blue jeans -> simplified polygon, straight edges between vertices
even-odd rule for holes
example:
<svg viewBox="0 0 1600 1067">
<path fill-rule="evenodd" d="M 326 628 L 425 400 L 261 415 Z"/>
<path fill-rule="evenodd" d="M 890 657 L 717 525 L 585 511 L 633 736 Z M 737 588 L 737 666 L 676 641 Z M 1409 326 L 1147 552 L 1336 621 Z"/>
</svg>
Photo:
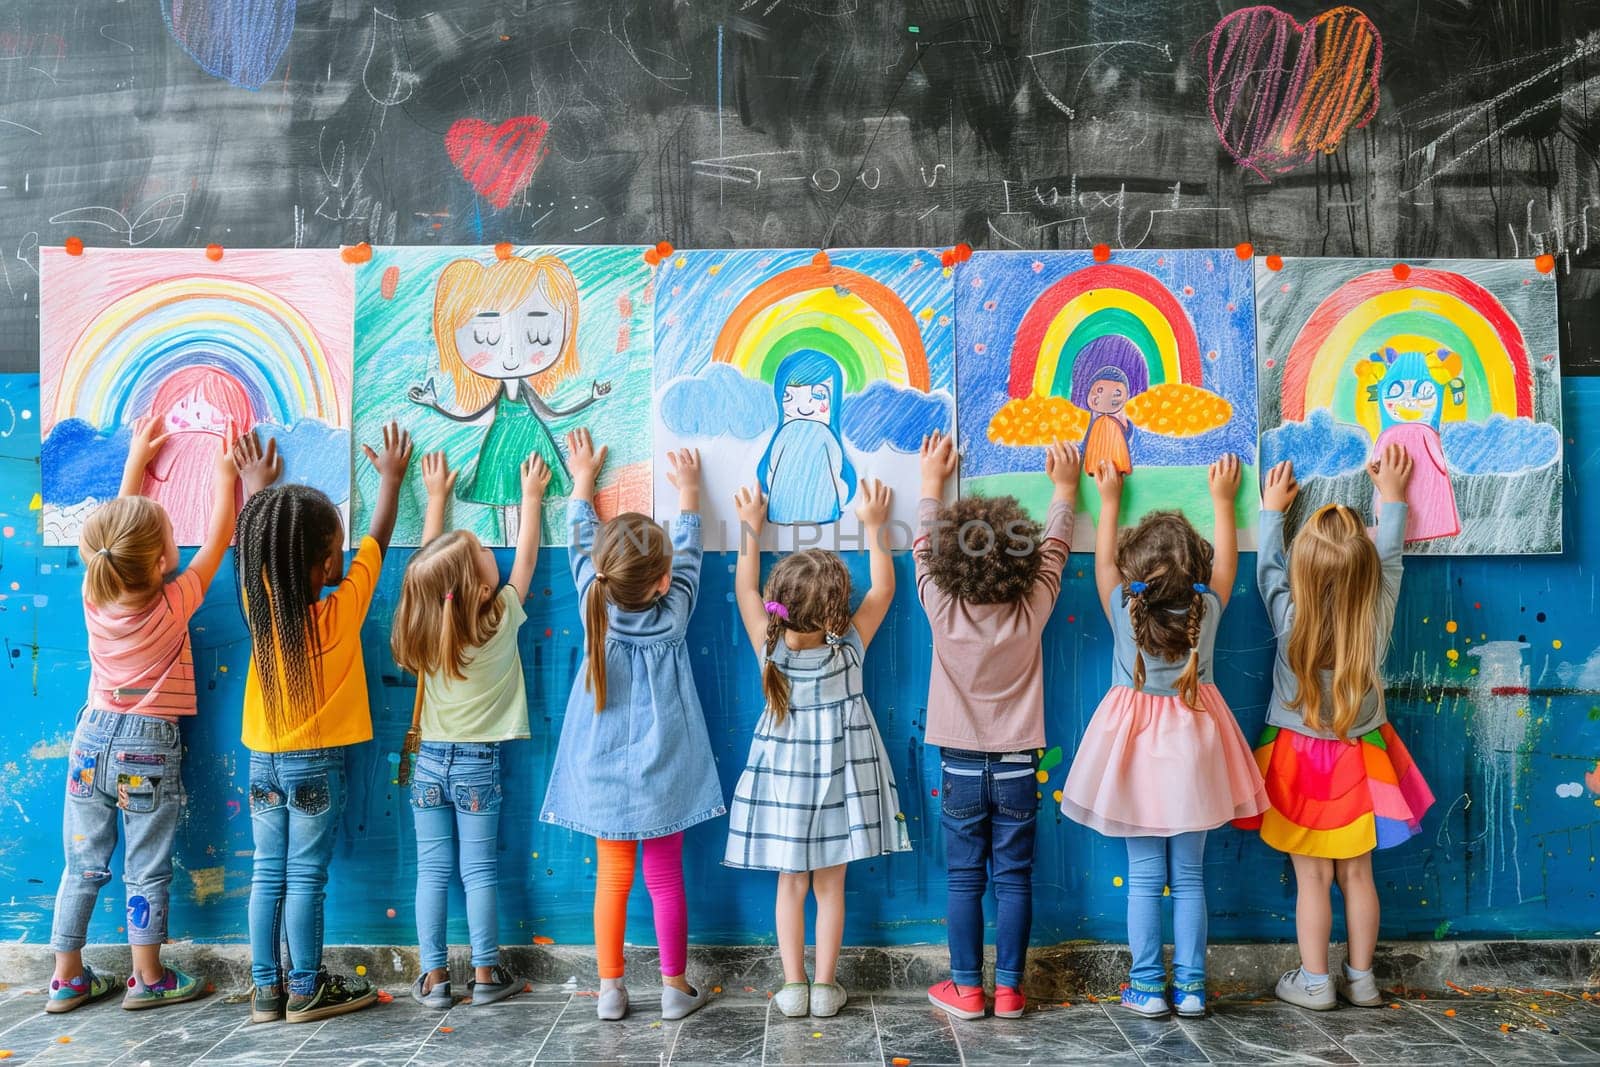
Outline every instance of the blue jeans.
<svg viewBox="0 0 1600 1067">
<path fill-rule="evenodd" d="M 54 952 L 75 951 L 83 947 L 99 891 L 111 878 L 109 863 L 117 843 L 119 818 L 125 841 L 123 869 L 126 896 L 128 942 L 133 945 L 160 945 L 167 937 L 170 888 L 175 830 L 186 800 L 181 779 L 181 744 L 178 724 L 142 714 L 84 709 L 80 714 L 70 748 L 63 826 L 65 864 L 55 903 L 51 941 Z"/>
<path fill-rule="evenodd" d="M 1206 831 L 1195 831 L 1168 837 L 1130 837 L 1126 839 L 1129 860 L 1127 926 L 1133 961 L 1129 986 L 1141 992 L 1165 994 L 1166 974 L 1162 958 L 1162 928 L 1161 905 L 1164 889 L 1170 887 L 1174 922 L 1173 987 L 1182 992 L 1204 991 L 1207 918 L 1203 872 Z"/>
<path fill-rule="evenodd" d="M 499 963 L 497 928 L 497 859 L 498 827 L 502 795 L 499 780 L 500 744 L 425 742 L 420 747 L 411 792 L 417 847 L 417 881 L 415 907 L 422 969 L 426 972 L 448 965 L 447 919 L 449 886 L 456 863 L 456 842 L 459 837 L 459 860 L 474 967 L 491 967 Z"/>
<path fill-rule="evenodd" d="M 249 789 L 254 847 L 252 882 L 248 916 L 254 985 L 278 985 L 282 979 L 280 944 L 287 935 L 290 969 L 288 979 L 290 993 L 310 994 L 322 961 L 324 891 L 346 798 L 344 747 L 276 753 L 252 752 L 250 758 Z"/>
<path fill-rule="evenodd" d="M 947 923 L 952 979 L 960 986 L 982 985 L 983 901 L 989 880 L 993 880 L 996 902 L 996 984 L 1020 990 L 1031 926 L 1032 884 L 1037 809 L 1035 752 L 985 753 L 943 748 L 941 795 L 948 879 Z"/>
</svg>

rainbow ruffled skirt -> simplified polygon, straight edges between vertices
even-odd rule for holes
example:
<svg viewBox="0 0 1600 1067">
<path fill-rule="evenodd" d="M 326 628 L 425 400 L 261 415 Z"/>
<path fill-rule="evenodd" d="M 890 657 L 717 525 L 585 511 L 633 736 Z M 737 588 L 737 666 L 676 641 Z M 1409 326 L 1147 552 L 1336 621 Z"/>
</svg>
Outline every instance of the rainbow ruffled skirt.
<svg viewBox="0 0 1600 1067">
<path fill-rule="evenodd" d="M 1235 820 L 1235 827 L 1260 830 L 1263 841 L 1282 852 L 1334 859 L 1351 858 L 1401 844 L 1419 832 L 1421 817 L 1435 799 L 1411 756 L 1391 726 L 1386 724 L 1350 742 L 1312 737 L 1268 725 L 1255 748 L 1255 758 L 1265 780 L 1270 809 L 1254 819 Z"/>
</svg>

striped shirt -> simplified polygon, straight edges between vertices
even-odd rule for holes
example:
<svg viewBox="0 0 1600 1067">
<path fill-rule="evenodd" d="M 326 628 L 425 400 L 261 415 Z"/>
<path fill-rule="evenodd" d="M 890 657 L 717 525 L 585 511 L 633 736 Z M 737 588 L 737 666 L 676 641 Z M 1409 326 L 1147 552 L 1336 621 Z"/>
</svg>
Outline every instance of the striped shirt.
<svg viewBox="0 0 1600 1067">
<path fill-rule="evenodd" d="M 165 717 L 187 716 L 196 714 L 196 690 L 188 622 L 203 601 L 205 587 L 199 575 L 188 569 L 164 585 L 160 594 L 148 604 L 132 610 L 118 604 L 98 606 L 84 599 L 91 670 L 89 706 L 98 709 Z"/>
</svg>

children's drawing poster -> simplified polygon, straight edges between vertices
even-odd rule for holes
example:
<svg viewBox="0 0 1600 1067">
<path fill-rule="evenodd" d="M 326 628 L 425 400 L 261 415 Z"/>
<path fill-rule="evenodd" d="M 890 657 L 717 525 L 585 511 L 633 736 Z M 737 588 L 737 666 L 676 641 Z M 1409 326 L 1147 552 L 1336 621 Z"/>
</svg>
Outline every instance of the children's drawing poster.
<svg viewBox="0 0 1600 1067">
<path fill-rule="evenodd" d="M 313 485 L 347 509 L 350 493 L 350 415 L 354 278 L 337 250 L 231 250 L 214 262 L 201 250 L 90 249 L 78 256 L 41 248 L 41 490 L 46 545 L 75 545 L 84 519 L 96 504 L 117 494 L 133 421 L 142 416 L 159 417 L 169 438 L 149 469 L 143 491 L 166 507 L 180 546 L 202 542 L 210 512 L 215 461 L 229 424 L 277 438 L 287 480 Z"/>
<path fill-rule="evenodd" d="M 1377 451 L 1393 442 L 1405 448 L 1415 462 L 1408 494 L 1407 551 L 1434 554 L 1552 553 L 1561 551 L 1561 414 L 1555 277 L 1526 260 L 1457 260 L 1398 263 L 1386 260 L 1286 258 L 1257 264 L 1263 466 L 1291 459 L 1302 487 L 1297 516 L 1330 502 L 1344 503 L 1374 519 L 1374 492 L 1364 469 Z"/>
<path fill-rule="evenodd" d="M 896 546 L 909 545 L 917 511 L 920 439 L 932 429 L 952 430 L 954 419 L 952 271 L 942 266 L 939 253 L 918 249 L 683 251 L 662 261 L 656 316 L 656 436 L 660 448 L 699 447 L 704 464 L 707 549 L 737 549 L 740 527 L 731 502 L 737 487 L 760 484 L 768 497 L 766 548 L 864 547 L 853 509 L 860 478 L 878 478 L 893 488 L 892 532 Z M 656 510 L 662 517 L 676 510 L 676 496 L 663 466 L 656 472 Z"/>
<path fill-rule="evenodd" d="M 1154 509 L 1178 508 L 1208 537 L 1214 524 L 1206 467 L 1223 454 L 1238 454 L 1244 467 L 1236 507 L 1242 538 L 1249 542 L 1257 506 L 1253 283 L 1250 265 L 1228 250 L 1118 252 L 1102 263 L 1089 252 L 978 252 L 959 266 L 955 281 L 963 493 L 1014 495 L 1042 521 L 1052 489 L 1043 471 L 1045 446 L 1055 441 L 1078 444 L 1088 473 L 1107 460 L 1126 474 L 1120 521 L 1129 526 Z M 1095 482 L 1086 475 L 1080 486 L 1079 503 L 1093 517 L 1100 506 Z M 1093 522 L 1078 522 L 1073 547 L 1093 548 Z"/>
<path fill-rule="evenodd" d="M 417 455 L 442 449 L 458 476 L 446 521 L 450 528 L 471 529 L 488 545 L 514 546 L 520 514 L 520 464 L 532 453 L 543 457 L 553 473 L 544 501 L 542 543 L 567 544 L 566 500 L 573 482 L 567 465 L 565 435 L 584 426 L 610 451 L 595 503 L 604 517 L 626 510 L 649 512 L 651 455 L 652 270 L 639 246 L 501 246 L 494 248 L 381 248 L 357 272 L 355 431 L 358 441 L 379 440 L 383 423 L 395 418 L 412 433 Z M 413 546 L 420 542 L 426 499 L 419 472 L 414 472 L 402 493 L 394 543 Z M 357 527 L 364 530 L 377 489 L 377 475 L 363 459 L 356 464 Z"/>
</svg>

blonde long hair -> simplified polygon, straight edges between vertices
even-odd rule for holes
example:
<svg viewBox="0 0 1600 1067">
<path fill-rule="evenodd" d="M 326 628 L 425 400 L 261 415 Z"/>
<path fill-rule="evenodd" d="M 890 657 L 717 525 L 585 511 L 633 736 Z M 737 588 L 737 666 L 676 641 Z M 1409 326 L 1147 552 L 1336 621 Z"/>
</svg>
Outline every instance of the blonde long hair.
<svg viewBox="0 0 1600 1067">
<path fill-rule="evenodd" d="M 819 632 L 841 637 L 851 625 L 850 600 L 851 584 L 848 570 L 838 555 L 818 549 L 809 549 L 786 556 L 772 568 L 763 596 L 768 604 L 779 606 L 769 609 L 765 641 L 766 661 L 763 673 L 763 691 L 774 722 L 781 724 L 789 710 L 790 686 L 788 678 L 771 660 L 784 631 L 811 634 Z"/>
<path fill-rule="evenodd" d="M 484 309 L 507 314 L 537 289 L 565 316 L 565 333 L 561 354 L 552 366 L 524 380 L 541 396 L 546 396 L 579 369 L 577 346 L 579 302 L 577 282 L 569 267 L 557 256 L 542 255 L 531 260 L 511 255 L 487 266 L 473 259 L 458 259 L 445 266 L 436 285 L 433 324 L 441 368 L 452 376 L 457 407 L 465 411 L 478 411 L 494 401 L 502 384 L 497 380 L 482 377 L 465 364 L 456 345 L 455 333 Z"/>
<path fill-rule="evenodd" d="M 83 587 L 85 599 L 100 608 L 121 601 L 147 600 L 160 591 L 162 580 L 159 570 L 165 546 L 165 510 L 149 497 L 131 495 L 113 498 L 100 506 L 88 517 L 80 535 L 79 554 L 85 569 Z"/>
<path fill-rule="evenodd" d="M 419 550 L 410 560 L 404 572 L 400 601 L 394 620 L 391 647 L 396 664 L 416 675 L 439 673 L 464 681 L 471 652 L 486 643 L 497 631 L 505 614 L 503 599 L 498 595 L 482 600 L 482 579 L 476 562 L 482 543 L 470 531 L 458 530 L 442 534 Z"/>
<path fill-rule="evenodd" d="M 588 665 L 586 687 L 594 696 L 596 712 L 603 711 L 607 698 L 605 644 L 608 628 L 608 606 L 614 604 L 623 611 L 643 611 L 654 602 L 662 578 L 672 569 L 672 547 L 665 530 L 650 517 L 636 512 L 624 512 L 602 525 L 591 551 L 595 575 L 586 595 L 585 622 Z"/>
<path fill-rule="evenodd" d="M 1138 525 L 1119 534 L 1116 557 L 1118 569 L 1124 579 L 1124 606 L 1128 611 L 1136 647 L 1133 681 L 1135 690 L 1142 690 L 1146 678 L 1145 653 L 1170 663 L 1187 658 L 1178 686 L 1183 704 L 1200 711 L 1199 640 L 1205 607 L 1202 591 L 1212 569 L 1214 549 L 1179 512 L 1167 510 L 1148 513 Z M 1142 592 L 1134 592 L 1134 583 L 1143 583 Z"/>
<path fill-rule="evenodd" d="M 1376 620 L 1382 568 L 1377 552 L 1360 516 L 1347 506 L 1329 504 L 1316 511 L 1295 536 L 1289 567 L 1289 588 L 1295 611 L 1287 652 L 1288 663 L 1298 682 L 1298 693 L 1287 705 L 1300 711 L 1308 728 L 1330 729 L 1342 740 L 1347 740 L 1367 693 L 1381 685 L 1377 668 L 1379 656 Z M 1332 720 L 1323 704 L 1321 674 L 1332 670 Z"/>
</svg>

